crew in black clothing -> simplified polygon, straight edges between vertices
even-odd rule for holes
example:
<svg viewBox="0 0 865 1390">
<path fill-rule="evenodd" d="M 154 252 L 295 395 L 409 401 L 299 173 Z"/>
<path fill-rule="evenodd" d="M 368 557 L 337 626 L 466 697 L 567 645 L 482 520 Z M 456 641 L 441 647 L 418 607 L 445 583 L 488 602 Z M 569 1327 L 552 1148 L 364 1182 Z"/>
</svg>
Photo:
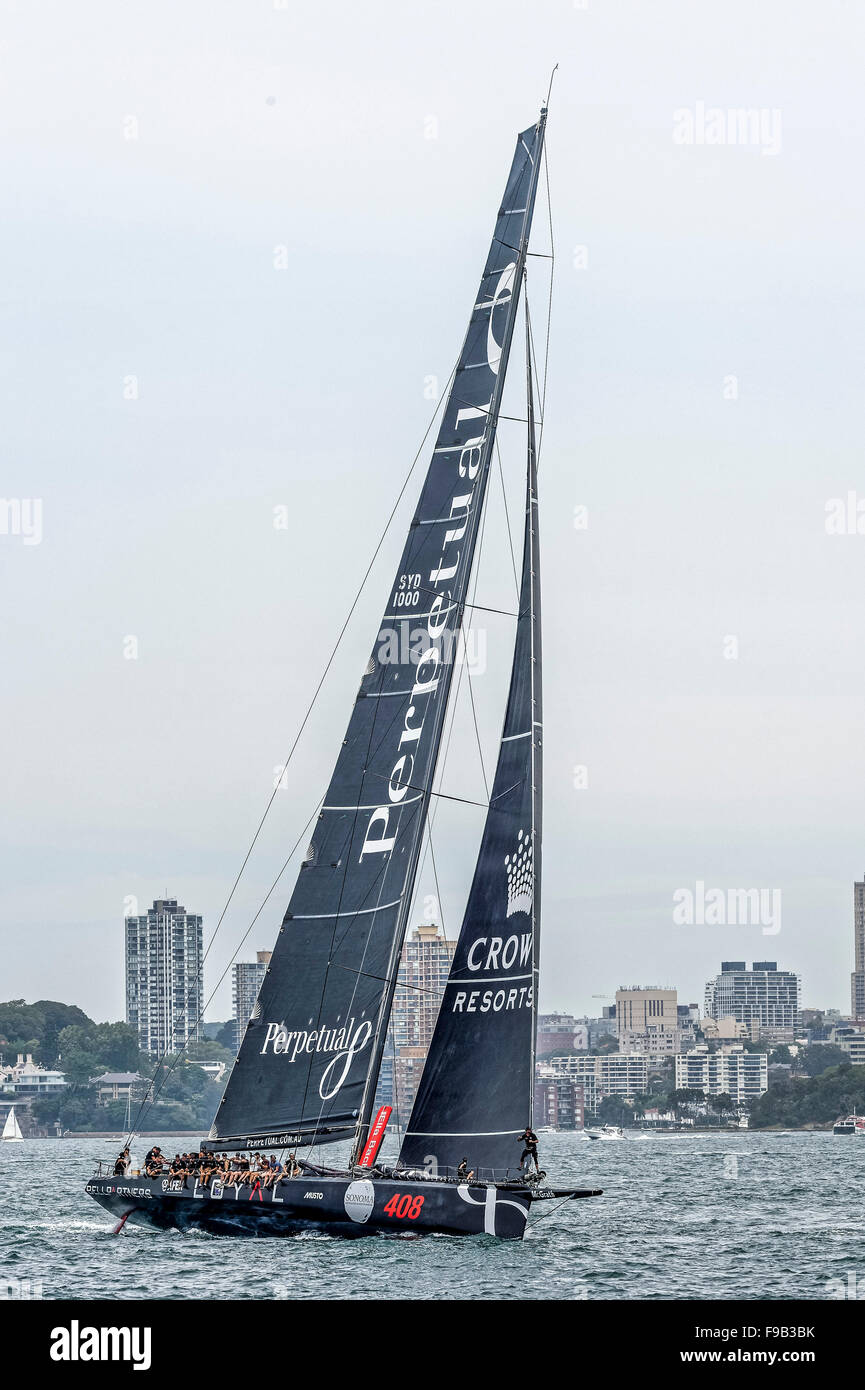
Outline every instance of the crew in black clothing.
<svg viewBox="0 0 865 1390">
<path fill-rule="evenodd" d="M 130 1159 L 129 1148 L 124 1148 L 117 1157 L 114 1167 L 114 1176 L 125 1176 L 128 1170 Z"/>
<path fill-rule="evenodd" d="M 518 1141 L 525 1145 L 520 1159 L 519 1168 L 522 1171 L 524 1163 L 527 1158 L 534 1161 L 535 1171 L 539 1173 L 538 1148 L 538 1141 L 537 1136 L 528 1125 L 523 1132 L 518 1136 Z"/>
<path fill-rule="evenodd" d="M 161 1175 L 165 1162 L 162 1152 L 159 1146 L 154 1146 L 147 1154 L 145 1160 L 145 1174 L 150 1177 L 157 1177 Z"/>
</svg>

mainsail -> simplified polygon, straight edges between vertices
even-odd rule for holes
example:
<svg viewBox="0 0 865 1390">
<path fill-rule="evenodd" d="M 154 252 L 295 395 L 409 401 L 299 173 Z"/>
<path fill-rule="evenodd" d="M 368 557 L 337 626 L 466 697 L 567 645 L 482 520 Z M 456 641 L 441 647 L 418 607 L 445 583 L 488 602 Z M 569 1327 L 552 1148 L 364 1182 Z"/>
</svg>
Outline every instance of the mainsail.
<svg viewBox="0 0 865 1390">
<path fill-rule="evenodd" d="M 22 1133 L 13 1105 L 8 1112 L 1 1137 L 3 1141 L 19 1141 L 23 1139 Z"/>
<path fill-rule="evenodd" d="M 542 788 L 542 720 L 540 598 L 535 439 L 530 357 L 527 343 L 529 410 L 526 514 L 519 613 L 507 709 L 481 847 L 450 974 L 400 1156 L 400 1163 L 440 1173 L 455 1168 L 464 1157 L 480 1177 L 515 1172 L 520 1155 L 516 1136 L 531 1122 L 539 958 Z"/>
<path fill-rule="evenodd" d="M 210 1138 L 214 1144 L 274 1145 L 281 1142 L 330 1142 L 356 1130 L 362 1143 L 369 1118 L 410 904 L 464 610 L 523 273 L 537 185 L 546 112 L 536 125 L 520 134 L 493 237 L 421 496 L 331 781 Z"/>
</svg>

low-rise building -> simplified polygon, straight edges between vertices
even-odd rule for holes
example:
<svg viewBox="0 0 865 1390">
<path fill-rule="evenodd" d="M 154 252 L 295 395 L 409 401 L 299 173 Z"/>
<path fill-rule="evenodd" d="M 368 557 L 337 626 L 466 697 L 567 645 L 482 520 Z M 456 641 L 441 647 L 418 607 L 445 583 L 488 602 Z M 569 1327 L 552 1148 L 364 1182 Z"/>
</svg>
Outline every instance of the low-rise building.
<svg viewBox="0 0 865 1390">
<path fill-rule="evenodd" d="M 38 1097 L 55 1095 L 67 1085 L 66 1078 L 63 1072 L 42 1067 L 34 1062 L 31 1054 L 19 1054 L 15 1065 L 0 1067 L 0 1087 L 4 1092 L 23 1097 Z"/>
<path fill-rule="evenodd" d="M 536 1056 L 543 1057 L 575 1048 L 588 1048 L 588 1029 L 572 1015 L 557 1013 L 538 1016 L 538 1026 Z"/>
<path fill-rule="evenodd" d="M 700 1022 L 700 1028 L 705 1039 L 719 1042 L 732 1043 L 739 1041 L 758 1041 L 759 1025 L 737 1020 L 731 1016 L 725 1016 L 717 1019 L 705 1016 Z"/>
<path fill-rule="evenodd" d="M 97 1088 L 97 1100 L 100 1105 L 104 1106 L 117 1101 L 126 1101 L 133 1093 L 136 1085 L 146 1086 L 145 1079 L 137 1073 L 121 1072 L 107 1072 L 99 1076 L 92 1078 L 90 1084 Z"/>
<path fill-rule="evenodd" d="M 554 1072 L 542 1066 L 535 1082 L 534 1091 L 534 1128 L 549 1127 L 558 1130 L 582 1130 L 584 1123 L 584 1086 L 569 1075 Z"/>
<path fill-rule="evenodd" d="M 585 1029 L 586 1043 L 586 1049 L 597 1046 L 602 1039 L 609 1036 L 615 1037 L 617 1032 L 615 1013 L 615 1006 L 604 1006 L 600 1017 L 584 1017 L 576 1020 L 578 1025 Z"/>
<path fill-rule="evenodd" d="M 228 1065 L 223 1061 L 197 1061 L 193 1059 L 187 1059 L 187 1064 L 200 1068 L 208 1077 L 212 1081 L 217 1082 L 221 1081 L 225 1074 Z"/>
<path fill-rule="evenodd" d="M 833 1040 L 849 1057 L 852 1065 L 865 1065 L 865 1023 L 858 1025 L 852 1024 L 836 1026 L 833 1031 Z"/>
</svg>

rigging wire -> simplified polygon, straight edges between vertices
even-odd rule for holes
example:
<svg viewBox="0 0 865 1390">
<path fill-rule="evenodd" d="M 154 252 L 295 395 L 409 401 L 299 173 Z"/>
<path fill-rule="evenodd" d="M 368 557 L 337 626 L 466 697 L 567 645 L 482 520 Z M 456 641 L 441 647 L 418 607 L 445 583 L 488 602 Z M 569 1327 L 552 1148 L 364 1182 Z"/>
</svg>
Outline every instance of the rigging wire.
<svg viewBox="0 0 865 1390">
<path fill-rule="evenodd" d="M 532 1221 L 527 1221 L 527 1228 L 531 1228 L 547 1217 L 553 1214 L 575 1198 L 568 1196 L 554 1207 L 543 1213 Z"/>
<path fill-rule="evenodd" d="M 382 531 L 320 678 L 296 734 L 279 776 L 238 871 L 201 960 L 194 984 L 187 991 L 183 1013 L 202 980 L 204 966 L 268 816 L 307 723 L 329 672 L 407 488 L 437 417 L 447 399 L 448 391 L 455 377 L 459 359 L 458 357 L 451 370 L 444 390 L 435 408 Z M 166 1047 L 158 1056 L 146 1095 L 128 1139 L 129 1143 L 137 1130 L 137 1126 L 158 1072 L 175 1043 L 178 1023 L 174 1022 Z M 187 1035 L 178 1057 L 186 1050 L 192 1039 Z M 165 1080 L 173 1072 L 170 1067 Z M 243 939 L 251 929 L 251 923 Z"/>
<path fill-rule="evenodd" d="M 515 556 L 506 491 L 498 435 L 497 433 L 495 442 L 497 455 L 499 476 L 501 484 L 506 525 L 516 596 L 519 604 L 519 586 Z"/>
<path fill-rule="evenodd" d="M 246 929 L 211 993 L 204 1002 L 190 1032 L 194 1032 L 234 963 L 239 952 L 297 850 L 309 831 L 311 825 L 318 814 L 321 804 L 321 800 L 315 807 L 268 891 Z M 174 1054 L 157 1089 L 153 1091 L 156 1074 L 166 1054 L 158 1061 L 144 1098 L 126 1140 L 127 1147 L 139 1129 L 143 1113 L 154 1105 L 178 1064 L 192 1039 L 187 1038 L 178 1052 Z"/>
</svg>

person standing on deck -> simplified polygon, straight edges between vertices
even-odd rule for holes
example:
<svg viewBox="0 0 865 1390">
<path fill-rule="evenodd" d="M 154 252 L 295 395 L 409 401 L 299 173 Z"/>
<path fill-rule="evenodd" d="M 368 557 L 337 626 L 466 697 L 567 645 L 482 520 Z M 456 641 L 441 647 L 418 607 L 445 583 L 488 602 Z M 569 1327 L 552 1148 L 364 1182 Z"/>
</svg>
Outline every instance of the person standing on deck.
<svg viewBox="0 0 865 1390">
<path fill-rule="evenodd" d="M 517 1141 L 523 1143 L 524 1147 L 519 1164 L 519 1168 L 522 1172 L 524 1163 L 527 1158 L 534 1161 L 535 1171 L 539 1173 L 538 1146 L 538 1140 L 537 1136 L 530 1126 L 526 1126 L 525 1130 L 517 1137 Z"/>
</svg>

